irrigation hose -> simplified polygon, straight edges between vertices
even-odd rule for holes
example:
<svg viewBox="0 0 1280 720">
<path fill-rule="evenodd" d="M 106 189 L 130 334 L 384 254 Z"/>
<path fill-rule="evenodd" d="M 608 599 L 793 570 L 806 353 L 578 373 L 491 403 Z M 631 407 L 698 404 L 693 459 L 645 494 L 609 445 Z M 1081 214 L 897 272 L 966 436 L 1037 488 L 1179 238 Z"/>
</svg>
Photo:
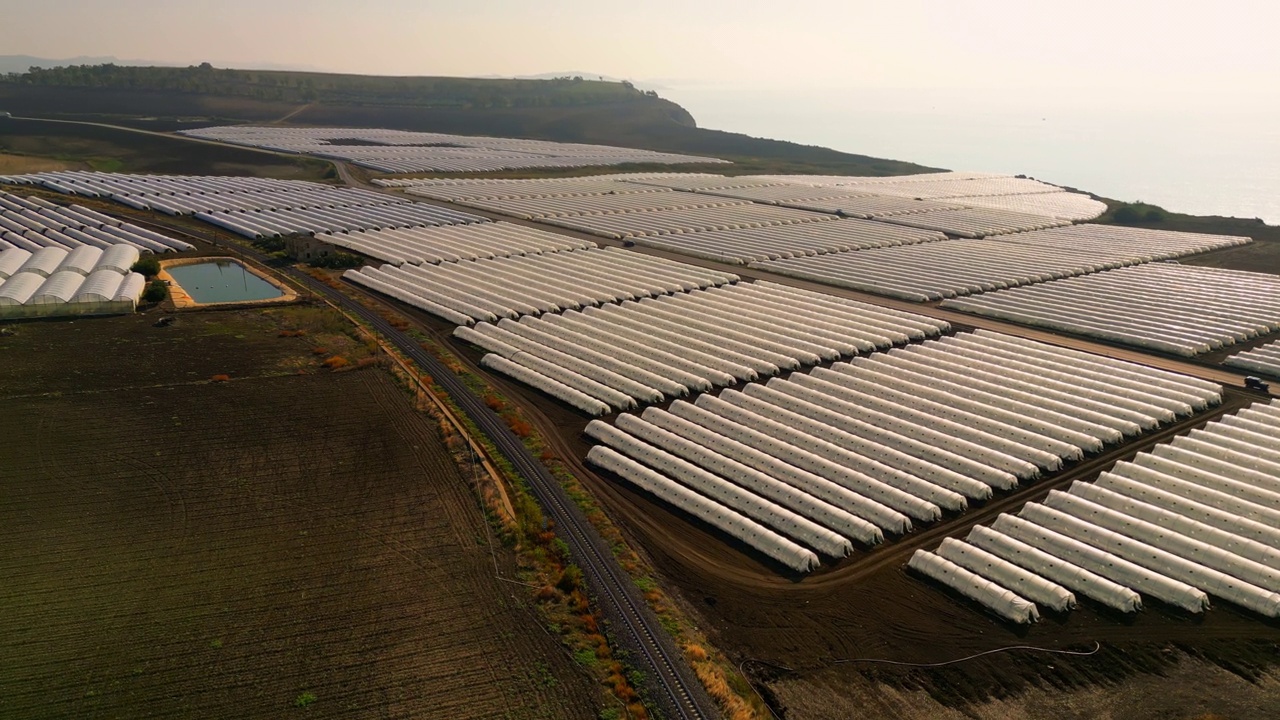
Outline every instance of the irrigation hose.
<svg viewBox="0 0 1280 720">
<path fill-rule="evenodd" d="M 855 658 L 835 660 L 831 664 L 866 663 L 887 664 L 901 666 L 925 668 L 942 667 L 998 653 L 1020 650 L 1062 655 L 1085 657 L 1098 653 L 1101 649 L 1101 643 L 1095 640 L 1095 647 L 1089 651 L 1075 651 L 1044 648 L 1034 646 L 1020 645 L 1001 647 L 960 658 L 936 663 L 916 663 L 884 659 L 862 658 Z"/>
</svg>

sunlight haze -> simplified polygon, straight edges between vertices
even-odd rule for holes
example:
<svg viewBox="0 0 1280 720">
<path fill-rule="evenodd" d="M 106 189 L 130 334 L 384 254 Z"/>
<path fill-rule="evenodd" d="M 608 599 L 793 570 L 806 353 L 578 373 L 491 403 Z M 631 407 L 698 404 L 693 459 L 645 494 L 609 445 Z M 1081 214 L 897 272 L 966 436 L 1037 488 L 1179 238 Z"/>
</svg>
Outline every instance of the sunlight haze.
<svg viewBox="0 0 1280 720">
<path fill-rule="evenodd" d="M 783 5 L 760 2 L 675 2 L 617 3 L 575 0 L 550 4 L 387 0 L 357 4 L 324 0 L 186 2 L 53 0 L 39 3 L 6 3 L 0 45 L 6 53 L 53 57 L 95 55 L 173 63 L 211 62 L 220 66 L 287 65 L 327 71 L 395 75 L 517 75 L 576 70 L 657 83 L 702 81 L 819 86 L 831 90 L 896 87 L 1104 89 L 1178 89 L 1183 92 L 1243 91 L 1274 94 L 1280 59 L 1270 34 L 1280 16 L 1274 5 L 1258 2 L 1220 4 L 1213 16 L 1162 3 L 1081 2 L 1050 7 L 1011 1 L 936 3 L 807 2 Z"/>
</svg>

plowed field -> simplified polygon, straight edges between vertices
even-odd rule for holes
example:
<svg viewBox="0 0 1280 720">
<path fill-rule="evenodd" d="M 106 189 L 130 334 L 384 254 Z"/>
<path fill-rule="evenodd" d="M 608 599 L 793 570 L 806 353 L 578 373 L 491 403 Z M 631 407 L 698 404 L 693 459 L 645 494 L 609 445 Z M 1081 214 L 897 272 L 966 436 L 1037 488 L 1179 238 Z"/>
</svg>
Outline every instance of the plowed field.
<svg viewBox="0 0 1280 720">
<path fill-rule="evenodd" d="M 593 683 L 536 620 L 524 588 L 497 579 L 495 569 L 510 577 L 513 562 L 500 545 L 491 545 L 480 508 L 429 420 L 415 411 L 390 376 L 377 369 L 331 374 L 287 374 L 291 359 L 308 351 L 305 338 L 280 338 L 258 313 L 184 314 L 172 328 L 152 328 L 151 318 L 133 317 L 19 325 L 15 337 L 0 337 L 0 666 L 0 717 L 9 718 L 492 718 L 593 718 L 600 708 Z M 230 383 L 207 383 L 215 373 L 231 373 Z"/>
</svg>

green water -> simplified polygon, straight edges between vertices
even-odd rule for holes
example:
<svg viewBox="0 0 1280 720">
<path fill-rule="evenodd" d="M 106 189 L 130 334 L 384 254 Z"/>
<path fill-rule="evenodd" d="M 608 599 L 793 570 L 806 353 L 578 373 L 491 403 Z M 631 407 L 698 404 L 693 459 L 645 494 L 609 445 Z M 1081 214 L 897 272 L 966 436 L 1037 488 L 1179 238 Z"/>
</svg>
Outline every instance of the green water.
<svg viewBox="0 0 1280 720">
<path fill-rule="evenodd" d="M 213 303 L 254 300 L 263 300 L 279 297 L 284 294 L 275 286 L 247 270 L 240 263 L 229 261 L 212 261 L 166 268 L 175 281 L 196 303 Z"/>
</svg>

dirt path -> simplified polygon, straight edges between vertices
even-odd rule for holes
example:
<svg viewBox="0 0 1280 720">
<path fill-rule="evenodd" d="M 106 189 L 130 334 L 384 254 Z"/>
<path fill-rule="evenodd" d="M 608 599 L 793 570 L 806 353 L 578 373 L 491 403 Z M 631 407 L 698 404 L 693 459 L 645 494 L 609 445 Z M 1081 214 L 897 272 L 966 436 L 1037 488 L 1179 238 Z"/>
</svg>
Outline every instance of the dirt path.
<svg viewBox="0 0 1280 720">
<path fill-rule="evenodd" d="M 270 124 L 282 124 L 301 113 L 315 106 L 316 103 L 312 102 L 300 106 L 290 112 L 271 122 Z"/>
</svg>

